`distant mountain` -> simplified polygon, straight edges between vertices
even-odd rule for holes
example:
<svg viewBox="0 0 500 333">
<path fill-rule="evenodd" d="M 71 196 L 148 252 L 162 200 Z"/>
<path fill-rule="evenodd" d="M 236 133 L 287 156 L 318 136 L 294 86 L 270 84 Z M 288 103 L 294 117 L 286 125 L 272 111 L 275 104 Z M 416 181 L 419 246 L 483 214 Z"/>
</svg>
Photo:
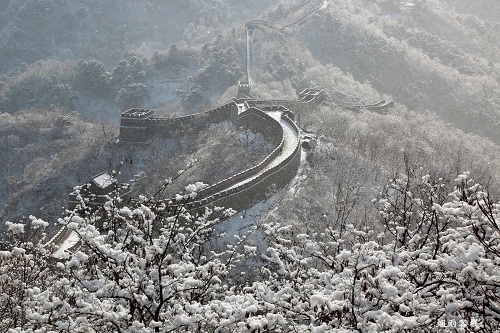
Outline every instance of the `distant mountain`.
<svg viewBox="0 0 500 333">
<path fill-rule="evenodd" d="M 330 1 L 326 9 L 315 12 L 311 17 L 283 30 L 281 36 L 263 33 L 267 37 L 261 37 L 261 43 L 281 44 L 286 39 L 284 46 L 269 52 L 271 46 L 255 58 L 265 63 L 273 60 L 273 53 L 280 53 L 282 58 L 288 60 L 283 65 L 293 69 L 292 62 L 303 54 L 311 54 L 307 67 L 320 66 L 332 66 L 353 77 L 356 81 L 374 89 L 381 95 L 389 95 L 396 101 L 421 112 L 432 112 L 464 131 L 486 136 L 500 144 L 499 124 L 500 116 L 500 23 L 485 20 L 481 17 L 464 14 L 466 3 L 462 2 L 461 11 L 455 10 L 445 1 L 418 1 L 403 3 L 392 1 Z M 262 16 L 277 26 L 282 26 L 295 21 L 302 1 L 291 1 L 274 8 Z M 345 97 L 337 92 L 333 93 L 334 101 L 343 105 L 350 100 L 351 91 L 344 91 Z M 327 89 L 336 91 L 337 82 L 326 79 L 320 82 L 318 76 L 315 81 Z M 289 73 L 289 80 L 298 84 L 304 80 L 303 72 Z M 282 75 L 274 75 L 274 79 L 283 79 Z M 254 41 L 260 40 L 257 34 Z"/>
<path fill-rule="evenodd" d="M 203 25 L 207 35 L 222 24 L 231 24 L 235 22 L 244 22 L 248 15 L 254 15 L 256 9 L 260 10 L 270 0 L 263 0 L 249 4 L 242 4 L 236 1 L 230 1 L 226 4 L 220 1 L 180 0 L 159 1 L 149 0 L 140 2 L 128 0 L 118 2 L 93 0 L 73 1 L 43 0 L 14 0 L 0 2 L 0 75 L 18 69 L 22 63 L 30 64 L 35 61 L 53 57 L 74 60 L 92 58 L 99 60 L 108 65 L 117 62 L 124 51 L 138 49 L 151 53 L 155 50 L 165 49 L 171 44 L 183 39 L 185 31 L 190 26 Z"/>
</svg>

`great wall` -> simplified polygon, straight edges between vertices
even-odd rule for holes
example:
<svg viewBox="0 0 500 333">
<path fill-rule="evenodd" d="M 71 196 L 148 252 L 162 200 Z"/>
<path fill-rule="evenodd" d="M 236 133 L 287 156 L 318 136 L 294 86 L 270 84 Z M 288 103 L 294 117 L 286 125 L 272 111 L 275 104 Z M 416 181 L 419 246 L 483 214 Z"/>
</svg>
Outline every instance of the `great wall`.
<svg viewBox="0 0 500 333">
<path fill-rule="evenodd" d="M 289 109 L 300 110 L 313 110 L 326 100 L 323 90 L 307 89 L 300 93 L 298 101 L 276 100 L 257 100 L 241 92 L 248 93 L 248 84 L 240 83 L 238 96 L 231 102 L 206 112 L 188 116 L 173 118 L 156 118 L 154 110 L 131 109 L 121 113 L 119 141 L 123 144 L 146 143 L 154 138 L 171 139 L 194 134 L 213 124 L 229 121 L 240 127 L 262 134 L 266 141 L 277 143 L 274 149 L 258 164 L 199 191 L 195 199 L 184 205 L 191 211 L 197 211 L 210 206 L 229 207 L 236 210 L 242 210 L 265 198 L 271 187 L 277 190 L 284 188 L 296 175 L 301 159 L 301 132 L 294 120 L 294 113 Z M 64 227 L 46 244 L 58 249 L 55 253 L 56 257 L 63 251 L 70 251 L 79 245 L 78 238 L 73 231 Z M 89 188 L 99 201 L 106 201 L 106 188 L 114 190 L 113 181 L 104 173 L 94 177 L 89 184 Z M 78 207 L 78 193 L 71 193 L 69 203 L 72 210 Z M 166 200 L 175 202 L 174 198 Z"/>
<path fill-rule="evenodd" d="M 265 21 L 255 20 L 246 24 L 247 39 L 246 82 L 239 82 L 237 95 L 231 102 L 203 113 L 173 118 L 157 117 L 154 110 L 146 109 L 129 109 L 121 114 L 119 140 L 123 144 L 146 144 L 154 138 L 171 139 L 194 134 L 206 128 L 210 125 L 228 121 L 239 127 L 263 134 L 266 141 L 276 143 L 275 147 L 269 155 L 256 165 L 209 186 L 198 192 L 196 197 L 186 206 L 189 210 L 198 211 L 210 206 L 230 207 L 236 210 L 243 210 L 266 198 L 270 188 L 277 190 L 283 189 L 296 176 L 301 160 L 301 131 L 295 121 L 295 114 L 314 110 L 326 100 L 326 93 L 320 89 L 307 88 L 300 92 L 297 100 L 260 100 L 251 96 L 250 86 L 253 57 L 253 39 L 255 25 L 268 25 Z M 65 251 L 71 251 L 79 246 L 78 238 L 74 231 L 63 227 L 46 245 L 54 249 L 56 257 Z M 107 199 L 106 187 L 114 190 L 113 182 L 103 173 L 94 178 L 89 184 L 89 188 L 93 188 L 98 202 L 102 203 Z M 383 110 L 393 105 L 382 101 L 371 105 L 356 105 L 343 107 L 358 111 L 364 108 L 372 110 Z M 327 1 L 323 1 L 320 5 L 289 26 L 301 23 L 305 18 L 327 6 Z M 70 210 L 78 207 L 78 194 L 71 193 L 69 202 Z M 171 204 L 175 205 L 175 199 L 167 199 Z M 97 180 L 106 178 L 103 183 Z"/>
<path fill-rule="evenodd" d="M 194 115 L 176 118 L 157 118 L 152 110 L 131 109 L 122 114 L 120 130 L 120 141 L 133 143 L 145 142 L 154 138 L 162 138 L 171 139 L 195 133 L 207 127 L 211 124 L 229 121 L 237 126 L 262 134 L 267 141 L 277 143 L 273 151 L 263 160 L 258 164 L 208 187 L 198 193 L 199 199 L 190 203 L 190 209 L 197 209 L 215 204 L 240 210 L 246 208 L 254 202 L 264 199 L 269 186 L 273 184 L 279 189 L 284 187 L 295 175 L 300 162 L 300 131 L 294 120 L 294 114 L 289 108 L 297 110 L 315 108 L 325 100 L 324 92 L 320 90 L 306 89 L 298 96 L 302 98 L 297 101 L 271 100 L 258 100 L 246 97 L 235 97 L 234 101 L 209 111 Z M 246 89 L 247 84 L 239 85 Z"/>
</svg>

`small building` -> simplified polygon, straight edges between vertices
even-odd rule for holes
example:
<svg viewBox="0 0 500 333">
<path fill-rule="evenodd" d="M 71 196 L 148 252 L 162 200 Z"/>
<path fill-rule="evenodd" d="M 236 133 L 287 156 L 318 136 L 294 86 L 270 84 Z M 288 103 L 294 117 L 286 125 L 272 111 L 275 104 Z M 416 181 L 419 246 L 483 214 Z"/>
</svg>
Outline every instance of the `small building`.
<svg viewBox="0 0 500 333">
<path fill-rule="evenodd" d="M 69 194 L 68 205 L 68 210 L 73 210 L 83 203 L 92 210 L 97 208 L 109 200 L 109 198 L 118 197 L 123 199 L 129 197 L 130 192 L 130 188 L 129 184 L 120 183 L 107 171 L 105 171 L 91 178 L 89 182 L 81 186 L 76 187 L 74 191 Z"/>
<path fill-rule="evenodd" d="M 294 113 L 290 110 L 285 108 L 281 111 L 283 111 L 281 115 L 281 119 L 282 118 L 285 116 L 286 116 L 293 121 L 295 120 L 295 118 Z"/>
</svg>

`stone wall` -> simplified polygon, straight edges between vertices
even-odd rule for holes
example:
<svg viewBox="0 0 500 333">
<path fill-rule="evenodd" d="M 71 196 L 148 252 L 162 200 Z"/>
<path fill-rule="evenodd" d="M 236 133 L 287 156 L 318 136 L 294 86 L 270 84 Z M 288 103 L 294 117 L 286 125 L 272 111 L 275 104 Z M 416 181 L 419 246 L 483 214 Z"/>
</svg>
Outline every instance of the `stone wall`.
<svg viewBox="0 0 500 333">
<path fill-rule="evenodd" d="M 248 208 L 257 202 L 265 199 L 272 189 L 277 190 L 284 188 L 295 176 L 299 167 L 301 158 L 301 153 L 300 142 L 298 142 L 291 155 L 280 163 L 272 168 L 267 170 L 248 182 L 236 187 L 230 188 L 199 200 L 193 201 L 189 206 L 191 210 L 201 210 L 205 207 L 213 205 L 232 208 L 238 211 Z M 283 116 L 283 119 L 290 123 L 298 135 L 298 129 L 295 123 L 288 116 Z M 200 196 L 205 193 L 200 192 Z"/>
<path fill-rule="evenodd" d="M 300 99 L 295 101 L 278 99 L 272 100 L 243 100 L 251 107 L 261 109 L 267 106 L 280 106 L 298 113 L 307 112 L 311 112 L 320 105 L 326 100 L 326 96 L 323 90 L 318 90 L 306 89 L 298 95 Z M 236 103 L 240 102 L 242 101 L 235 99 Z"/>
<path fill-rule="evenodd" d="M 270 164 L 282 151 L 284 143 L 284 138 L 283 129 L 279 123 L 274 119 L 260 110 L 254 109 L 250 109 L 240 114 L 239 124 L 256 132 L 260 133 L 269 141 L 275 142 L 277 144 L 271 153 L 262 161 L 258 164 L 208 187 L 199 193 L 201 197 L 208 197 L 244 180 L 258 174 Z"/>
<path fill-rule="evenodd" d="M 171 118 L 165 118 L 155 117 L 153 110 L 146 110 L 132 109 L 122 113 L 120 124 L 120 142 L 146 142 L 156 137 L 170 139 L 194 134 L 207 128 L 211 125 L 225 121 L 230 121 L 236 123 L 238 118 L 238 109 L 236 103 L 232 102 L 203 113 L 181 117 Z M 138 115 L 139 111 L 143 111 L 142 116 Z"/>
<path fill-rule="evenodd" d="M 176 118 L 158 118 L 148 110 L 133 109 L 122 114 L 120 130 L 120 139 L 125 142 L 146 142 L 154 137 L 167 138 L 177 138 L 203 130 L 211 124 L 230 121 L 238 126 L 262 134 L 267 141 L 273 143 L 273 151 L 262 161 L 258 164 L 208 187 L 199 193 L 198 199 L 190 203 L 190 209 L 197 211 L 212 205 L 228 207 L 238 210 L 245 209 L 257 202 L 264 199 L 273 190 L 278 190 L 286 186 L 295 175 L 299 167 L 301 150 L 299 141 L 291 154 L 277 165 L 267 169 L 271 163 L 281 154 L 285 143 L 284 130 L 280 123 L 261 109 L 282 110 L 282 119 L 291 125 L 298 138 L 299 130 L 293 120 L 293 113 L 288 110 L 293 109 L 300 111 L 315 107 L 321 102 L 322 91 L 303 91 L 300 101 L 272 100 L 261 101 L 255 100 L 244 100 L 248 109 L 238 115 L 238 107 L 235 102 L 229 103 L 204 113 Z M 245 180 L 249 180 L 241 184 Z"/>
<path fill-rule="evenodd" d="M 270 116 L 260 110 L 256 108 L 251 108 L 239 114 L 238 121 L 238 126 L 249 129 L 253 132 L 257 132 L 262 134 L 267 141 L 278 142 L 280 141 L 283 135 L 283 130 L 280 124 L 274 119 Z"/>
<path fill-rule="evenodd" d="M 267 135 L 270 123 L 259 121 L 255 124 L 245 120 L 245 111 L 238 118 L 238 108 L 236 103 L 245 103 L 252 109 L 260 109 L 271 106 L 280 106 L 298 113 L 311 111 L 325 101 L 326 97 L 322 90 L 312 89 L 306 89 L 299 94 L 299 100 L 295 101 L 283 100 L 279 99 L 273 100 L 258 100 L 242 98 L 242 99 L 235 98 L 234 102 L 228 103 L 219 107 L 206 112 L 182 117 L 170 118 L 166 118 L 156 117 L 153 110 L 135 109 L 131 109 L 122 113 L 120 123 L 120 141 L 125 142 L 146 142 L 156 137 L 170 139 L 193 134 L 205 129 L 212 124 L 228 121 L 250 128 L 256 128 L 256 132 L 262 130 L 262 134 Z"/>
<path fill-rule="evenodd" d="M 366 110 L 373 111 L 381 113 L 386 113 L 390 108 L 394 107 L 394 102 L 392 101 L 387 102 L 384 100 L 382 100 L 378 102 L 373 104 L 355 105 L 339 105 L 349 110 L 354 111 L 360 111 L 364 109 Z"/>
<path fill-rule="evenodd" d="M 46 244 L 45 246 L 48 247 L 53 247 L 56 245 L 59 245 L 65 239 L 66 239 L 71 231 L 65 226 L 63 226 Z M 49 249 L 52 251 L 55 251 L 55 249 L 53 248 Z"/>
</svg>

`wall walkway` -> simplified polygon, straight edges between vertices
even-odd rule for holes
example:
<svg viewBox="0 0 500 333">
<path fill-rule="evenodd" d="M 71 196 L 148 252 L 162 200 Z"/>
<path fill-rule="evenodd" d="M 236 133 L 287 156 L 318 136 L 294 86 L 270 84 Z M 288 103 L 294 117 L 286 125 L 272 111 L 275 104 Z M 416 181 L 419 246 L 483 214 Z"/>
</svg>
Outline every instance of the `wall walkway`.
<svg viewBox="0 0 500 333">
<path fill-rule="evenodd" d="M 261 200 L 265 199 L 270 189 L 283 189 L 295 175 L 299 167 L 301 154 L 299 134 L 299 130 L 293 120 L 288 117 L 281 109 L 272 109 L 266 112 L 255 109 L 250 109 L 242 113 L 249 112 L 256 114 L 261 113 L 270 118 L 268 122 L 278 124 L 281 130 L 274 132 L 281 136 L 278 146 L 262 161 L 257 165 L 238 174 L 234 175 L 199 192 L 199 199 L 190 203 L 188 207 L 194 210 L 198 210 L 208 206 L 213 205 L 228 207 L 238 210 L 244 209 Z"/>
</svg>

